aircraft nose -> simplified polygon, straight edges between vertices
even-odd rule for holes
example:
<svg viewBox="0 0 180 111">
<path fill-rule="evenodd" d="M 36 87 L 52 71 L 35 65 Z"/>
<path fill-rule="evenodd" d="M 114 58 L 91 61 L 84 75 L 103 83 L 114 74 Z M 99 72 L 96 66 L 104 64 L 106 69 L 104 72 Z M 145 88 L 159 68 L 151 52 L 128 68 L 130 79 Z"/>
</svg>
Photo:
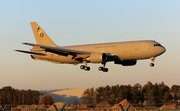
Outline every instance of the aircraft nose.
<svg viewBox="0 0 180 111">
<path fill-rule="evenodd" d="M 161 51 L 162 49 L 162 53 L 164 53 L 166 51 L 165 47 L 162 47 Z"/>
</svg>

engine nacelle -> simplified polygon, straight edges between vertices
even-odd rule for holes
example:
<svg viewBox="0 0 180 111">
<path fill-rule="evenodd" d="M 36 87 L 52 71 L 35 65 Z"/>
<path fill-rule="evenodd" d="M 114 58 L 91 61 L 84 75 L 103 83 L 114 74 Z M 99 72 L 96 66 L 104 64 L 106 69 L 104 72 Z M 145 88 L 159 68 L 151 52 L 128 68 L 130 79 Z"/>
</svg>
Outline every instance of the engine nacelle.
<svg viewBox="0 0 180 111">
<path fill-rule="evenodd" d="M 114 64 L 122 64 L 124 66 L 131 66 L 136 64 L 137 62 L 137 60 L 125 60 L 123 61 L 114 61 Z"/>
<path fill-rule="evenodd" d="M 91 54 L 89 58 L 86 59 L 92 63 L 103 63 L 107 62 L 107 57 L 105 53 L 93 53 L 95 54 Z"/>
</svg>

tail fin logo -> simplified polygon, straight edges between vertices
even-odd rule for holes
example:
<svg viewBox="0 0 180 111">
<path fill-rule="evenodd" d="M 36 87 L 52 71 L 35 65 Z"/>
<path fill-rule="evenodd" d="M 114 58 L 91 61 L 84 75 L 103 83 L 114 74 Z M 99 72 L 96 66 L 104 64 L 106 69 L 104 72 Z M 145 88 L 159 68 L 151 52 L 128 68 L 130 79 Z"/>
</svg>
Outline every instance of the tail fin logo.
<svg viewBox="0 0 180 111">
<path fill-rule="evenodd" d="M 41 37 L 44 37 L 44 35 L 41 28 L 39 27 L 38 26 L 37 31 Z"/>
</svg>

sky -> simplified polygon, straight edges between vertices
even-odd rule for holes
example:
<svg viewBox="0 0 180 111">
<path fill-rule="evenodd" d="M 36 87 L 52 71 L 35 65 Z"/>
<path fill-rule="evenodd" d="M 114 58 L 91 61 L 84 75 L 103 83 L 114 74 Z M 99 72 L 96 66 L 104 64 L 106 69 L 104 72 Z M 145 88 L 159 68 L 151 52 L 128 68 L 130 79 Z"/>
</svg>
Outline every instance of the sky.
<svg viewBox="0 0 180 111">
<path fill-rule="evenodd" d="M 176 85 L 180 85 L 180 67 L 180 41 L 180 6 L 179 8 L 180 1 L 174 0 L 127 0 L 129 1 L 121 0 L 52 0 L 54 1 L 46 0 L 36 0 L 26 1 L 18 0 L 14 1 L 10 0 L 1 0 L 0 3 L 0 88 L 7 86 L 12 86 L 13 88 L 20 89 L 47 90 L 69 88 L 89 88 L 93 87 L 95 88 L 108 85 L 133 85 L 137 83 L 143 85 L 150 81 L 154 84 L 163 82 L 169 86 L 176 84 Z M 98 71 L 98 67 L 102 64 L 88 64 L 91 68 L 89 72 L 79 69 L 80 65 L 56 64 L 31 59 L 30 55 L 13 51 L 17 49 L 26 50 L 33 48 L 22 44 L 23 42 L 36 43 L 30 24 L 32 21 L 36 21 L 56 44 L 60 46 L 78 45 L 85 44 L 102 43 L 122 41 L 150 40 L 154 40 L 162 44 L 166 48 L 166 52 L 162 55 L 156 58 L 155 63 L 155 67 L 150 67 L 151 59 L 139 60 L 135 66 L 126 66 L 116 65 L 112 62 L 107 63 L 106 67 L 109 68 L 109 72 L 105 73 Z"/>
</svg>

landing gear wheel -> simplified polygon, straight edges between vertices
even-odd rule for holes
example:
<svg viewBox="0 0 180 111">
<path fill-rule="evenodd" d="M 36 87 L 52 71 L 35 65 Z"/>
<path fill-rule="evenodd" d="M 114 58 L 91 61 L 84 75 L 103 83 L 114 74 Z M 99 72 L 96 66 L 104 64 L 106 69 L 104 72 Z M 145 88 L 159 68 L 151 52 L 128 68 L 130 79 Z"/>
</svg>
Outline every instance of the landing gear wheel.
<svg viewBox="0 0 180 111">
<path fill-rule="evenodd" d="M 99 71 L 108 72 L 108 68 L 99 67 L 99 69 L 98 67 Z"/>
<path fill-rule="evenodd" d="M 90 69 L 90 67 L 85 66 L 84 70 L 87 71 L 91 70 Z"/>
<path fill-rule="evenodd" d="M 84 69 L 85 71 L 89 71 L 90 69 L 90 67 L 82 65 L 81 64 L 80 69 Z"/>
<path fill-rule="evenodd" d="M 81 64 L 80 69 L 84 69 L 85 67 L 86 66 L 82 65 Z"/>
<path fill-rule="evenodd" d="M 104 68 L 103 71 L 104 72 L 108 72 L 108 68 Z"/>
<path fill-rule="evenodd" d="M 154 67 L 154 63 L 151 63 L 150 66 L 153 67 Z"/>
<path fill-rule="evenodd" d="M 101 71 L 103 70 L 103 67 L 100 67 L 98 68 L 100 72 Z"/>
</svg>

